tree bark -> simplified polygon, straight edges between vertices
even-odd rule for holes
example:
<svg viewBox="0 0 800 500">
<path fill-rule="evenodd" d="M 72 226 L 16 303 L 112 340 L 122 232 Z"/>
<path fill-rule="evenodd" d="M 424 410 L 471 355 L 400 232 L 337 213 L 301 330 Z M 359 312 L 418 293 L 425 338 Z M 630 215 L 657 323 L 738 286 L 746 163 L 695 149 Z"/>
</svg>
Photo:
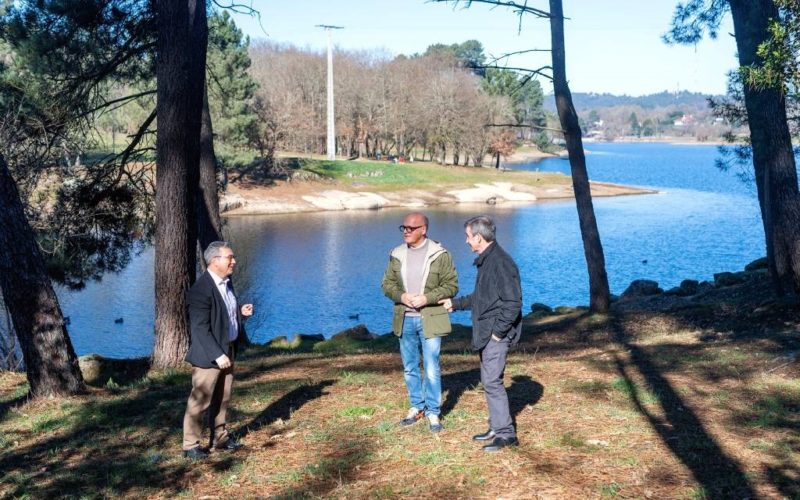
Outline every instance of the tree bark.
<svg viewBox="0 0 800 500">
<path fill-rule="evenodd" d="M 213 140 L 213 127 L 208 104 L 207 87 L 204 91 L 200 143 L 199 178 L 198 209 L 198 238 L 202 252 L 206 249 L 210 243 L 222 240 L 222 224 L 219 209 L 217 161 L 215 154 Z"/>
<path fill-rule="evenodd" d="M 782 295 L 788 287 L 796 292 L 800 291 L 800 199 L 796 166 L 787 119 L 785 98 L 781 91 L 773 88 L 757 89 L 744 84 L 744 97 L 751 137 L 754 170 L 763 224 L 770 272 L 777 292 Z M 769 20 L 778 18 L 778 9 L 771 0 L 729 0 L 734 24 L 740 66 L 744 67 L 762 62 L 757 53 L 758 46 L 769 38 Z"/>
<path fill-rule="evenodd" d="M 207 45 L 207 28 L 205 3 L 196 0 L 182 1 L 159 0 L 156 4 L 158 24 L 157 101 L 158 130 L 156 143 L 157 169 L 155 256 L 155 342 L 152 366 L 159 368 L 179 366 L 183 361 L 189 342 L 185 295 L 196 275 L 197 208 L 195 200 L 199 177 L 198 172 L 201 120 L 205 71 L 205 53 Z"/>
<path fill-rule="evenodd" d="M 20 343 L 26 368 L 30 395 L 34 397 L 68 395 L 83 392 L 85 388 L 77 357 L 68 334 L 58 300 L 46 271 L 46 267 L 33 231 L 24 214 L 24 208 L 15 183 L 2 156 L 0 156 L 0 210 L 3 214 L 3 222 L 0 226 L 0 246 L 6 254 L 0 261 L 0 289 Z"/>
<path fill-rule="evenodd" d="M 593 207 L 579 121 L 573 103 L 566 76 L 563 13 L 562 0 L 550 0 L 550 16 L 554 94 L 556 98 L 556 105 L 569 156 L 573 186 L 589 277 L 590 293 L 590 310 L 596 312 L 605 312 L 609 310 L 610 294 L 603 250 Z"/>
</svg>

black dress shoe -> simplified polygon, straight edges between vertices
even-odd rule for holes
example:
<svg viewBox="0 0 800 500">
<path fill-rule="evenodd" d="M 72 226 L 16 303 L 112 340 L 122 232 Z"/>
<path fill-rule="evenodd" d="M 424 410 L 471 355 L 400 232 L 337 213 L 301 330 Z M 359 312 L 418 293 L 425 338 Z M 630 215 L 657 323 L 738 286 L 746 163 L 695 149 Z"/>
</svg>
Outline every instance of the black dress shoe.
<svg viewBox="0 0 800 500">
<path fill-rule="evenodd" d="M 192 460 L 202 460 L 207 459 L 209 455 L 203 448 L 199 447 L 195 447 L 188 450 L 183 450 L 183 457 Z"/>
<path fill-rule="evenodd" d="M 214 448 L 215 450 L 226 451 L 234 451 L 239 449 L 243 447 L 243 445 L 232 438 L 229 438 L 221 444 L 216 444 Z"/>
<path fill-rule="evenodd" d="M 488 452 L 495 452 L 505 447 L 518 445 L 518 439 L 514 437 L 509 438 L 495 437 L 491 443 L 482 447 L 483 451 Z"/>
<path fill-rule="evenodd" d="M 495 432 L 490 429 L 485 432 L 480 434 L 475 435 L 471 438 L 475 441 L 487 441 L 493 439 L 495 436 Z"/>
</svg>

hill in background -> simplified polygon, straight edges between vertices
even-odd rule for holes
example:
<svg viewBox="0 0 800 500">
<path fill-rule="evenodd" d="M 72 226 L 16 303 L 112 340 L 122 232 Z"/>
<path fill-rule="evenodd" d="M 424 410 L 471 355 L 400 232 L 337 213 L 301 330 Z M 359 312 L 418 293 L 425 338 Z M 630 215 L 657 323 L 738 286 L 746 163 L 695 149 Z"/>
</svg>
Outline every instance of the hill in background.
<svg viewBox="0 0 800 500">
<path fill-rule="evenodd" d="M 708 102 L 709 98 L 721 99 L 725 97 L 687 91 L 675 92 L 663 92 L 641 96 L 616 95 L 605 93 L 576 93 L 572 94 L 574 104 L 578 113 L 585 139 L 593 140 L 668 140 L 672 139 L 720 142 L 724 134 L 734 128 L 727 121 L 713 115 Z M 547 95 L 545 99 L 544 106 L 547 111 L 556 114 L 554 95 Z"/>
<path fill-rule="evenodd" d="M 663 92 L 641 96 L 618 95 L 606 93 L 572 93 L 574 105 L 578 111 L 602 108 L 609 108 L 623 106 L 636 106 L 646 109 L 671 106 L 708 107 L 708 98 L 713 97 L 718 100 L 724 96 L 714 96 L 707 94 L 686 91 L 674 92 L 663 91 Z M 548 95 L 545 99 L 545 110 L 556 112 L 554 95 Z"/>
</svg>

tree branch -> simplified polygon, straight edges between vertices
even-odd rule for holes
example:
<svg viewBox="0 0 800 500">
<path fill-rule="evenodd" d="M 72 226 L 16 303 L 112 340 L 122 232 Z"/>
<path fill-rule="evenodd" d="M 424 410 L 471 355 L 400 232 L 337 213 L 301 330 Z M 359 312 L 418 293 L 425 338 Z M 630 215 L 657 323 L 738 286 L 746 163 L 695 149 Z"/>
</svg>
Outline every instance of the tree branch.
<svg viewBox="0 0 800 500">
<path fill-rule="evenodd" d="M 453 3 L 454 7 L 460 3 L 464 3 L 467 5 L 463 8 L 469 8 L 472 3 L 482 3 L 495 6 L 493 7 L 507 7 L 513 9 L 515 13 L 521 16 L 524 13 L 532 14 L 537 17 L 549 19 L 551 16 L 549 12 L 531 7 L 527 5 L 527 0 L 525 0 L 524 4 L 520 4 L 513 1 L 495 0 L 428 0 L 435 3 Z"/>
<path fill-rule="evenodd" d="M 156 90 L 148 90 L 139 93 L 126 96 L 117 99 L 106 101 L 102 104 L 90 110 L 83 112 L 78 116 L 81 117 L 88 115 L 105 108 L 117 103 L 123 102 L 136 99 L 144 96 L 156 94 Z"/>
<path fill-rule="evenodd" d="M 540 130 L 544 130 L 556 132 L 563 134 L 563 130 L 545 127 L 529 124 L 486 124 L 483 126 L 487 128 L 490 127 L 500 127 L 523 128 L 528 128 Z"/>
<path fill-rule="evenodd" d="M 512 71 L 516 71 L 530 73 L 531 75 L 536 74 L 541 76 L 547 79 L 552 81 L 553 77 L 543 72 L 545 70 L 552 70 L 552 66 L 547 65 L 536 69 L 532 69 L 519 67 L 505 67 L 494 65 L 475 65 L 474 68 L 479 69 L 503 69 Z"/>
</svg>

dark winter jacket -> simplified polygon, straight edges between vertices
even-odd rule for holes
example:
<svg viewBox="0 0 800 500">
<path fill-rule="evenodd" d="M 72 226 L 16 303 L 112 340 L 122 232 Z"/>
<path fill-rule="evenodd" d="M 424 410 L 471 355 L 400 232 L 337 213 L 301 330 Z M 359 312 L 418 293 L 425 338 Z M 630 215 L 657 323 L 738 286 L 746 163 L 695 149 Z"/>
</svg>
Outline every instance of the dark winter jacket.
<svg viewBox="0 0 800 500">
<path fill-rule="evenodd" d="M 453 307 L 457 310 L 470 309 L 473 328 L 472 348 L 479 351 L 490 341 L 492 334 L 500 338 L 508 338 L 513 345 L 518 342 L 521 335 L 521 316 L 522 298 L 519 270 L 512 257 L 495 241 L 477 257 L 474 262 L 478 269 L 474 291 L 469 295 L 453 299 Z"/>
</svg>

